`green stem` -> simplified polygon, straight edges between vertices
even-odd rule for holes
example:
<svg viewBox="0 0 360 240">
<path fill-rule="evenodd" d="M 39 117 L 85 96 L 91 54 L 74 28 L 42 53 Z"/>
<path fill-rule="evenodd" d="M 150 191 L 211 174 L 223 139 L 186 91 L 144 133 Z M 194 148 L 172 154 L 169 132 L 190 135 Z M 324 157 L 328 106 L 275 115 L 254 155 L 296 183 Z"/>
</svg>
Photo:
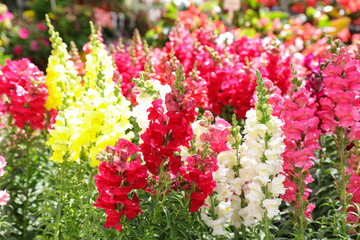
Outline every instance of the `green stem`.
<svg viewBox="0 0 360 240">
<path fill-rule="evenodd" d="M 298 236 L 300 240 L 304 240 L 305 237 L 304 234 L 306 226 L 304 213 L 305 212 L 303 199 L 304 193 L 304 186 L 302 177 L 303 175 L 301 168 L 296 168 L 295 172 L 299 174 L 299 179 L 298 177 L 299 185 L 298 183 L 299 192 L 297 198 L 298 198 L 297 201 L 299 205 L 297 210 L 295 212 L 295 217 L 297 221 L 298 219 L 298 224 L 299 236 Z"/>
<path fill-rule="evenodd" d="M 347 236 L 346 223 L 347 200 L 346 197 L 346 164 L 347 162 L 345 150 L 345 139 L 344 132 L 342 128 L 341 127 L 338 131 L 338 149 L 340 156 L 340 185 L 339 194 L 340 192 L 340 201 L 343 213 L 345 213 L 345 216 L 343 217 L 341 222 L 342 226 L 342 232 L 343 236 Z"/>
<path fill-rule="evenodd" d="M 193 181 L 192 183 L 191 188 L 189 192 L 188 196 L 185 203 L 185 209 L 188 209 L 190 205 L 191 199 L 191 195 L 194 191 L 196 186 L 195 185 Z"/>
<path fill-rule="evenodd" d="M 25 156 L 25 187 L 24 191 L 25 197 L 24 207 L 23 214 L 24 219 L 23 220 L 23 236 L 26 236 L 27 226 L 28 228 L 28 222 L 27 218 L 29 201 L 29 185 L 30 165 L 29 161 L 30 153 L 29 155 L 30 146 L 30 142 L 32 142 L 30 139 L 31 135 L 27 134 L 27 138 L 28 140 L 26 145 L 26 149 L 24 150 Z"/>
<path fill-rule="evenodd" d="M 265 211 L 264 220 L 265 236 L 265 240 L 269 240 L 272 238 L 270 238 L 269 223 L 269 219 L 267 215 L 267 211 Z"/>
<path fill-rule="evenodd" d="M 215 201 L 212 195 L 210 195 L 211 205 L 209 211 L 210 213 L 212 218 L 214 219 L 218 218 L 217 217 L 215 213 Z"/>
<path fill-rule="evenodd" d="M 23 236 L 26 236 L 26 234 L 28 226 L 28 219 L 29 197 L 30 180 L 31 160 L 32 162 L 31 155 L 32 157 L 31 151 L 32 147 L 33 147 L 31 143 L 33 142 L 32 136 L 33 130 L 31 126 L 27 124 L 25 127 L 25 134 L 27 142 L 26 143 L 25 148 L 23 152 L 25 156 L 23 156 L 25 159 L 25 187 L 24 191 L 25 197 L 24 207 L 23 216 L 24 217 L 23 222 Z"/>
<path fill-rule="evenodd" d="M 163 169 L 164 161 L 163 161 L 160 166 L 159 173 L 158 181 L 157 185 L 156 194 L 156 201 L 158 202 L 160 201 L 161 189 L 162 183 L 163 173 Z M 160 204 L 156 206 L 154 212 L 154 216 L 153 221 L 154 223 L 157 218 L 158 212 L 161 207 L 161 204 Z"/>
<path fill-rule="evenodd" d="M 235 226 L 234 228 L 234 240 L 239 240 L 240 238 L 239 231 Z"/>
<path fill-rule="evenodd" d="M 164 162 L 162 162 L 160 166 L 159 173 L 158 183 L 157 185 L 158 189 L 162 184 L 163 170 L 163 168 Z M 160 199 L 160 195 L 161 191 L 159 190 L 162 188 L 156 190 L 156 200 L 159 201 Z"/>
<path fill-rule="evenodd" d="M 271 238 L 270 233 L 270 221 L 267 215 L 267 210 L 265 210 L 264 217 L 264 222 L 265 234 L 265 238 L 263 239 L 268 240 L 272 239 Z M 268 199 L 269 197 L 268 186 L 266 186 L 265 189 L 265 199 Z"/>
<path fill-rule="evenodd" d="M 246 229 L 246 226 L 243 224 L 241 225 L 242 239 L 245 240 L 247 239 Z"/>
<path fill-rule="evenodd" d="M 85 164 L 87 159 L 88 158 L 84 157 L 84 150 L 82 147 L 81 150 L 79 159 L 79 163 L 78 168 L 77 177 L 79 188 L 80 189 L 82 184 L 83 176 L 84 172 L 82 171 L 83 165 L 83 161 Z"/>
<path fill-rule="evenodd" d="M 80 185 L 82 181 L 82 160 L 81 158 L 78 166 L 78 171 L 77 176 L 78 184 L 80 187 Z"/>
<path fill-rule="evenodd" d="M 60 240 L 61 238 L 61 224 L 62 212 L 63 202 L 64 184 L 64 168 L 65 162 L 64 162 L 60 164 L 60 185 L 59 194 L 60 192 L 59 200 L 57 208 L 56 224 L 57 226 L 55 234 L 55 240 Z"/>
<path fill-rule="evenodd" d="M 88 189 L 90 194 L 89 197 L 89 204 L 91 203 L 91 199 L 93 194 L 92 195 L 93 188 L 93 184 L 94 186 L 93 181 L 93 173 L 94 169 L 91 169 L 90 171 L 88 183 Z"/>
</svg>

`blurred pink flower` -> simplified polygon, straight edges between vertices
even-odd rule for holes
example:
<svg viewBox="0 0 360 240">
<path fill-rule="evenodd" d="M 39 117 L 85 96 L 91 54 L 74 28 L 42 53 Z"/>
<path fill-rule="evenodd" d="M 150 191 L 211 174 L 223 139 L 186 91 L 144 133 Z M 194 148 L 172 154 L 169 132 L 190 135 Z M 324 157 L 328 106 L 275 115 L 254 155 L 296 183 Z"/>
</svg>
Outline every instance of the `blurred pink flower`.
<svg viewBox="0 0 360 240">
<path fill-rule="evenodd" d="M 0 156 L 0 176 L 1 178 L 4 174 L 4 168 L 6 165 L 6 161 L 4 157 L 2 156 Z"/>
<path fill-rule="evenodd" d="M 265 18 L 260 18 L 258 21 L 258 23 L 259 27 L 264 28 L 267 26 L 270 20 L 268 17 L 263 17 Z"/>
<path fill-rule="evenodd" d="M 16 55 L 20 55 L 23 51 L 23 49 L 20 45 L 16 45 L 13 49 L 13 53 Z"/>
<path fill-rule="evenodd" d="M 19 31 L 19 36 L 23 39 L 27 39 L 29 34 L 27 30 L 26 29 L 21 27 Z"/>
<path fill-rule="evenodd" d="M 338 36 L 343 42 L 347 42 L 350 38 L 351 36 L 350 32 L 348 28 L 346 28 L 344 29 L 339 32 L 338 31 Z"/>
<path fill-rule="evenodd" d="M 6 205 L 9 200 L 10 200 L 10 196 L 7 192 L 6 190 L 1 190 L 0 193 L 0 206 L 2 206 Z M 0 156 L 0 176 L 1 178 L 4 174 L 4 168 L 6 165 L 6 161 L 4 157 L 2 156 Z"/>
<path fill-rule="evenodd" d="M 43 42 L 44 47 L 45 46 L 49 46 L 50 44 L 49 40 L 48 39 L 44 39 Z"/>
<path fill-rule="evenodd" d="M 96 23 L 98 23 L 102 26 L 100 27 L 106 27 L 112 29 L 114 28 L 112 21 L 112 17 L 110 13 L 109 12 L 104 10 L 100 8 L 94 8 L 94 15 Z"/>
<path fill-rule="evenodd" d="M 351 38 L 351 41 L 355 43 L 360 43 L 360 34 L 353 34 Z"/>
<path fill-rule="evenodd" d="M 273 21 L 272 26 L 275 31 L 277 30 L 281 30 L 280 29 L 282 25 L 282 24 L 279 18 L 275 18 Z"/>
<path fill-rule="evenodd" d="M 46 27 L 43 23 L 39 22 L 37 24 L 38 29 L 42 31 L 46 31 L 47 28 Z"/>
<path fill-rule="evenodd" d="M 38 46 L 38 42 L 36 40 L 32 40 L 30 44 L 30 46 L 31 50 L 36 51 L 38 51 L 39 47 Z"/>
<path fill-rule="evenodd" d="M 6 190 L 2 190 L 1 192 L 0 190 L 0 205 L 2 206 L 6 205 L 9 200 L 10 200 L 10 197 L 9 192 L 8 194 Z"/>
<path fill-rule="evenodd" d="M 13 14 L 11 12 L 7 12 L 5 13 L 0 15 L 0 22 L 7 20 L 9 20 L 13 19 Z"/>
</svg>

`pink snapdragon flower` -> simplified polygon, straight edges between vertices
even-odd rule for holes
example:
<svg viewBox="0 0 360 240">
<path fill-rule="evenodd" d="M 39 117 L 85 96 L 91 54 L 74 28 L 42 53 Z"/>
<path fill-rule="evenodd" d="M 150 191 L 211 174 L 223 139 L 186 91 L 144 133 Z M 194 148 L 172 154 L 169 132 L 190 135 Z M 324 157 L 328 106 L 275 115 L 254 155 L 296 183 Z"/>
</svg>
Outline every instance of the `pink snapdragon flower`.
<svg viewBox="0 0 360 240">
<path fill-rule="evenodd" d="M 284 122 L 283 129 L 286 137 L 284 141 L 286 145 L 285 151 L 282 155 L 284 162 L 283 167 L 286 178 L 284 185 L 286 189 L 285 194 L 282 195 L 283 200 L 291 204 L 297 209 L 300 205 L 299 201 L 296 197 L 300 190 L 296 183 L 301 176 L 301 180 L 304 184 L 304 193 L 301 200 L 304 207 L 302 210 L 304 215 L 311 219 L 311 213 L 315 206 L 307 201 L 309 194 L 312 190 L 307 187 L 308 184 L 314 181 L 309 170 L 314 164 L 314 151 L 320 148 L 318 141 L 320 130 L 318 129 L 319 123 L 319 119 L 316 115 L 317 109 L 317 105 L 314 98 L 311 96 L 311 92 L 304 88 L 302 88 L 295 91 L 289 91 L 289 98 L 284 98 L 283 106 L 283 110 L 281 113 L 281 117 Z"/>
<path fill-rule="evenodd" d="M 20 38 L 25 39 L 27 39 L 29 35 L 29 33 L 26 29 L 21 27 L 19 31 L 19 34 Z"/>
<path fill-rule="evenodd" d="M 341 127 L 345 130 L 352 129 L 352 134 L 348 135 L 350 141 L 352 141 L 356 135 L 359 135 L 357 126 L 360 119 L 360 104 L 358 100 L 360 93 L 360 61 L 353 56 L 347 53 L 345 53 L 334 58 L 324 70 L 322 73 L 323 77 L 324 91 L 324 95 L 320 100 L 321 111 L 319 111 L 319 116 L 322 121 L 321 129 L 329 133 L 334 133 L 337 127 Z"/>
<path fill-rule="evenodd" d="M 353 141 L 360 140 L 360 104 L 359 100 L 360 96 L 360 61 L 356 59 L 356 56 L 350 52 L 346 52 L 345 48 L 339 48 L 340 55 L 333 55 L 329 63 L 322 73 L 324 88 L 324 95 L 320 100 L 321 111 L 319 111 L 319 116 L 322 122 L 321 127 L 323 131 L 332 134 L 339 134 L 345 133 L 347 139 L 350 143 L 348 151 L 353 148 L 351 156 L 349 160 L 349 167 L 347 167 L 347 174 L 350 175 L 350 180 L 347 186 L 347 192 L 352 194 L 351 202 L 347 210 L 349 212 L 356 212 L 357 210 L 353 205 L 360 203 L 359 190 L 360 185 L 359 170 L 359 162 L 356 150 L 353 146 Z M 353 223 L 358 221 L 353 214 L 347 214 L 348 220 Z"/>
<path fill-rule="evenodd" d="M 2 206 L 6 205 L 9 200 L 10 200 L 10 196 L 8 192 L 5 190 L 1 190 L 0 193 L 0 206 Z M 0 156 L 0 176 L 1 178 L 4 174 L 4 168 L 6 165 L 6 161 L 4 157 L 2 156 Z"/>
</svg>

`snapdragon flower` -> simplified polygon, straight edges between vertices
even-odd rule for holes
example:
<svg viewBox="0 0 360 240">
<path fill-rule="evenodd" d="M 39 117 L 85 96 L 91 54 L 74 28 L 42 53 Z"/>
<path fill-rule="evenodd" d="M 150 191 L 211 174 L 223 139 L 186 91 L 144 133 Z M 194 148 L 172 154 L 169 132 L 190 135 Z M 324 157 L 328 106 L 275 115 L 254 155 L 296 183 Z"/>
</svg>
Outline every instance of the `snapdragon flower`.
<svg viewBox="0 0 360 240">
<path fill-rule="evenodd" d="M 84 89 L 79 95 L 75 95 L 73 100 L 68 102 L 65 108 L 61 110 L 56 118 L 54 129 L 50 131 L 49 145 L 54 149 L 53 155 L 50 159 L 56 162 L 62 162 L 66 159 L 78 162 L 87 157 L 91 159 L 90 166 L 96 166 L 100 162 L 95 158 L 97 154 L 108 145 L 114 145 L 119 138 L 131 139 L 133 133 L 125 134 L 126 130 L 131 127 L 129 120 L 131 113 L 129 107 L 130 103 L 122 96 L 118 87 L 112 80 L 114 70 L 111 57 L 101 45 L 92 27 L 92 32 L 91 41 L 89 47 L 91 51 L 87 56 L 86 67 L 86 73 L 84 77 Z"/>
<path fill-rule="evenodd" d="M 235 126 L 230 130 L 231 134 L 227 136 L 228 142 L 226 143 L 229 148 L 218 153 L 217 157 L 219 169 L 213 174 L 218 186 L 214 189 L 215 194 L 207 199 L 206 203 L 210 205 L 210 210 L 203 208 L 201 216 L 205 223 L 214 228 L 213 235 L 225 235 L 227 231 L 221 231 L 218 224 L 222 224 L 225 227 L 231 225 L 238 229 L 243 225 L 248 226 L 252 225 L 264 220 L 266 234 L 269 234 L 269 219 L 279 214 L 279 207 L 282 201 L 280 197 L 285 191 L 283 183 L 285 177 L 281 174 L 283 161 L 281 155 L 285 149 L 283 133 L 281 129 L 283 123 L 279 118 L 272 115 L 272 109 L 268 102 L 268 97 L 260 73 L 257 73 L 258 83 L 258 102 L 255 103 L 255 109 L 251 109 L 246 113 L 246 117 L 243 144 L 239 134 L 240 128 Z M 236 124 L 236 118 L 233 123 Z"/>
<path fill-rule="evenodd" d="M 71 101 L 81 90 L 81 78 L 77 76 L 77 72 L 74 66 L 73 61 L 70 61 L 71 57 L 68 53 L 67 46 L 51 24 L 47 15 L 47 22 L 49 27 L 50 41 L 52 45 L 52 50 L 48 60 L 48 65 L 46 71 L 46 84 L 49 94 L 45 106 L 47 110 L 55 109 L 56 110 L 60 110 L 61 106 L 68 104 L 68 101 Z"/>
</svg>

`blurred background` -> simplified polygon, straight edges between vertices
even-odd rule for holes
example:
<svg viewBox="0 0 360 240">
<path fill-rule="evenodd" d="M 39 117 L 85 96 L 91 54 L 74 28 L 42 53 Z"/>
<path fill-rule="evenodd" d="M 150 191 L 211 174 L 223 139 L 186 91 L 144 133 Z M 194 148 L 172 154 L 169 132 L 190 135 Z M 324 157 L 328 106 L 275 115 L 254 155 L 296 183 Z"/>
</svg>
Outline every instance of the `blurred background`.
<svg viewBox="0 0 360 240">
<path fill-rule="evenodd" d="M 347 43 L 359 39 L 360 27 L 360 0 L 234 0 L 197 0 L 193 1 L 183 0 L 86 0 L 1 0 L 0 7 L 0 65 L 7 58 L 17 59 L 24 57 L 28 57 L 42 69 L 46 68 L 47 59 L 50 53 L 49 37 L 45 20 L 45 14 L 49 14 L 51 21 L 65 42 L 69 45 L 72 40 L 81 53 L 84 44 L 88 41 L 90 32 L 89 21 L 93 21 L 101 30 L 105 45 L 112 43 L 116 45 L 120 38 L 125 45 L 131 38 L 135 29 L 139 30 L 140 34 L 150 46 L 159 47 L 163 46 L 167 40 L 172 27 L 180 22 L 190 25 L 201 25 L 202 21 L 208 20 L 215 21 L 226 29 L 230 27 L 250 37 L 275 35 L 279 39 L 286 41 L 292 41 L 294 35 L 308 35 L 307 41 L 316 41 L 323 30 Z"/>
</svg>

